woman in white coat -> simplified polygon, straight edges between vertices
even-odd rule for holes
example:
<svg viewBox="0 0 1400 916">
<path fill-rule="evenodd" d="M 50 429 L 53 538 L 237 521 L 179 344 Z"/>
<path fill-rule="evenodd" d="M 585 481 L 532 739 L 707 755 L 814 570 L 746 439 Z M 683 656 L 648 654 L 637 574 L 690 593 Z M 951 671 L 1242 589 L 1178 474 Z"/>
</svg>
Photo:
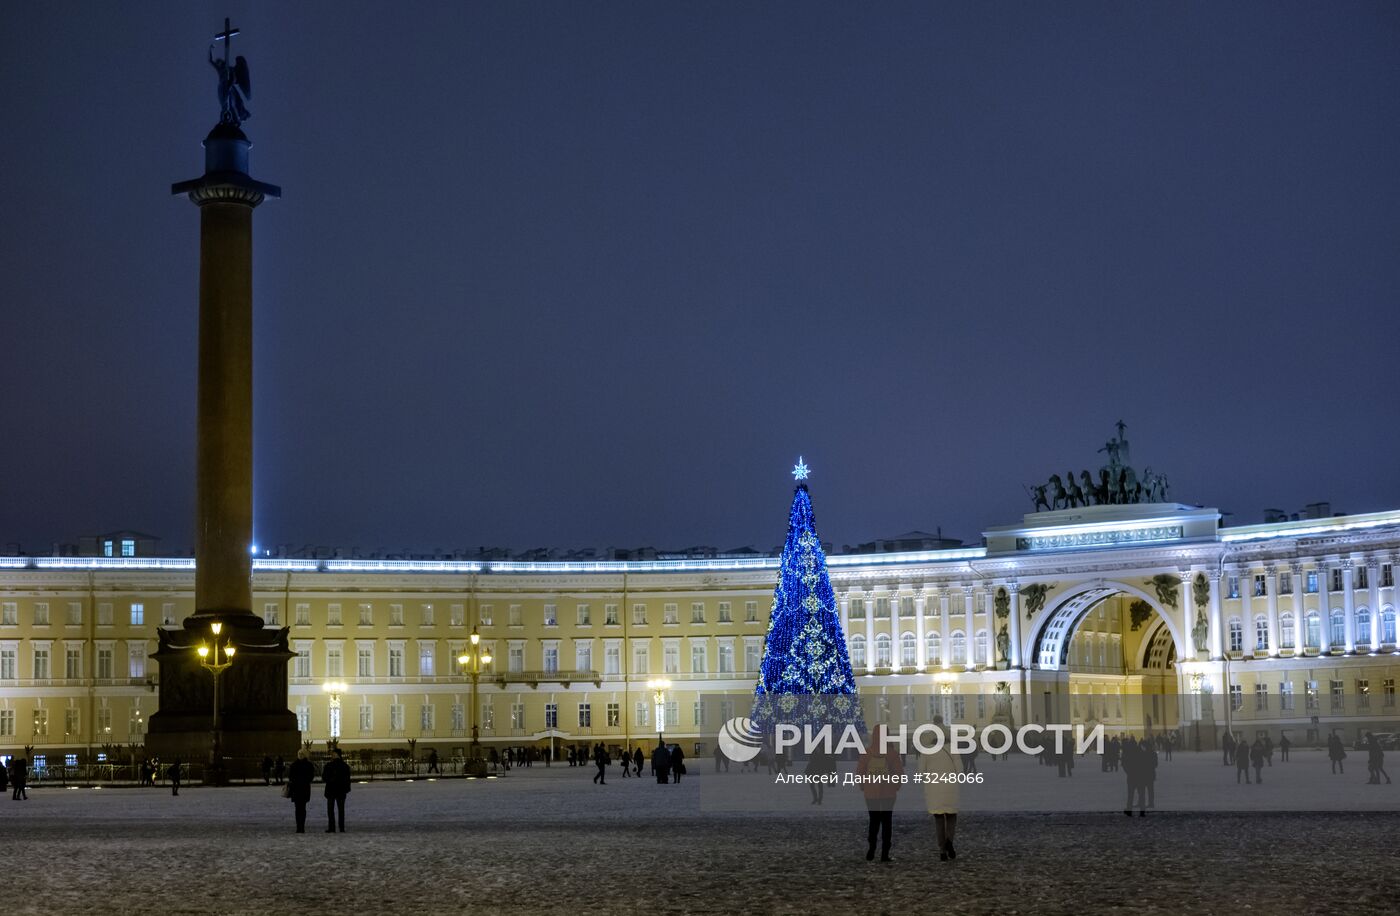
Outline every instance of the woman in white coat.
<svg viewBox="0 0 1400 916">
<path fill-rule="evenodd" d="M 959 778 L 963 772 L 958 758 L 948 748 L 947 736 L 945 731 L 945 741 L 935 753 L 921 755 L 920 769 L 923 775 L 923 790 L 926 809 L 933 818 L 941 860 L 946 861 L 957 857 L 953 842 L 957 818 L 959 795 Z M 943 729 L 943 718 L 935 715 L 933 722 L 938 728 Z"/>
</svg>

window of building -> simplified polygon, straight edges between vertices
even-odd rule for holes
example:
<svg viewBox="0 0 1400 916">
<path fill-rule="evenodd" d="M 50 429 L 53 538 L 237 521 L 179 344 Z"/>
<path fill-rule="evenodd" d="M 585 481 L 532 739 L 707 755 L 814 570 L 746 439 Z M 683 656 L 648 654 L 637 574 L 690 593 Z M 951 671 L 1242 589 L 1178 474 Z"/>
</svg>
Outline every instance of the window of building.
<svg viewBox="0 0 1400 916">
<path fill-rule="evenodd" d="M 463 627 L 465 624 L 465 605 L 459 603 L 449 604 L 449 627 Z M 482 619 L 480 624 L 490 626 L 489 615 L 489 606 L 483 606 L 480 610 Z"/>
<path fill-rule="evenodd" d="M 589 604 L 578 604 L 576 610 L 576 620 L 578 626 L 591 626 L 591 609 Z"/>
<path fill-rule="evenodd" d="M 575 670 L 582 672 L 591 672 L 593 667 L 592 664 L 592 642 L 580 641 L 575 644 L 576 653 Z"/>
<path fill-rule="evenodd" d="M 493 605 L 489 604 L 478 605 L 477 614 L 479 625 L 484 626 L 491 626 L 493 622 Z M 453 626 L 464 626 L 465 612 L 462 605 L 453 605 Z"/>
<path fill-rule="evenodd" d="M 305 733 L 309 732 L 310 725 L 309 720 L 309 706 L 302 704 L 297 706 L 295 711 L 297 719 L 298 731 Z"/>
<path fill-rule="evenodd" d="M 1318 592 L 1318 574 L 1317 570 L 1309 570 L 1305 576 L 1305 593 L 1310 594 L 1314 594 Z"/>
<path fill-rule="evenodd" d="M 64 733 L 65 737 L 75 736 L 79 736 L 81 732 L 80 725 L 80 710 L 76 708 L 71 707 L 65 709 L 65 714 Z M 74 761 L 76 765 L 76 758 Z"/>
<path fill-rule="evenodd" d="M 422 603 L 420 606 L 420 626 L 425 627 L 431 627 L 435 626 L 435 605 L 431 603 Z"/>
<path fill-rule="evenodd" d="M 1370 698 L 1369 679 L 1356 679 L 1357 708 L 1363 710 L 1370 708 Z"/>
<path fill-rule="evenodd" d="M 1345 621 L 1343 612 L 1339 609 L 1334 609 L 1331 614 L 1330 619 L 1330 634 L 1329 641 L 1334 651 L 1345 645 Z"/>
<path fill-rule="evenodd" d="M 664 703 L 663 707 L 665 715 L 665 722 L 661 723 L 667 728 L 674 729 L 679 725 L 678 701 L 674 700 L 669 700 Z"/>
<path fill-rule="evenodd" d="M 1336 710 L 1343 709 L 1345 704 L 1344 691 L 1344 682 L 1341 680 L 1330 680 L 1330 687 L 1331 709 Z"/>
<path fill-rule="evenodd" d="M 875 617 L 878 619 L 888 619 L 890 616 L 890 599 L 887 597 L 878 597 L 875 602 Z"/>
<path fill-rule="evenodd" d="M 373 607 L 371 603 L 360 603 L 358 607 L 359 613 L 358 625 L 364 627 L 373 626 Z"/>
<path fill-rule="evenodd" d="M 133 706 L 129 712 L 128 731 L 131 738 L 143 737 L 146 733 L 146 723 L 142 712 L 139 707 Z"/>
<path fill-rule="evenodd" d="M 343 663 L 343 650 L 341 646 L 337 645 L 332 645 L 327 647 L 326 660 L 327 660 L 326 671 L 328 677 L 343 677 L 344 666 Z"/>
<path fill-rule="evenodd" d="M 430 703 L 425 703 L 420 705 L 420 732 L 427 735 L 432 734 L 435 730 L 435 706 Z"/>
<path fill-rule="evenodd" d="M 362 646 L 358 648 L 357 660 L 357 673 L 359 677 L 366 678 L 373 676 L 373 651 L 371 647 L 366 646 Z"/>
<path fill-rule="evenodd" d="M 338 627 L 342 625 L 342 611 L 340 603 L 330 603 L 327 608 L 327 626 Z"/>
<path fill-rule="evenodd" d="M 545 706 L 545 727 L 548 729 L 558 729 L 558 707 L 556 703 L 547 703 Z"/>
<path fill-rule="evenodd" d="M 851 620 L 865 619 L 865 601 L 861 598 L 852 598 L 850 601 L 849 615 Z"/>
<path fill-rule="evenodd" d="M 547 627 L 554 627 L 558 625 L 557 612 L 557 605 L 553 604 L 545 604 L 543 607 L 543 625 Z"/>
<path fill-rule="evenodd" d="M 745 603 L 745 610 L 746 614 L 745 618 L 746 622 L 753 623 L 758 621 L 758 603 L 755 601 L 749 601 Z"/>
<path fill-rule="evenodd" d="M 644 675 L 649 673 L 649 650 L 647 645 L 644 644 L 634 645 L 634 661 L 632 673 L 638 675 Z"/>
<path fill-rule="evenodd" d="M 1234 599 L 1240 597 L 1240 588 L 1239 577 L 1236 575 L 1231 575 L 1227 577 L 1227 597 Z"/>
<path fill-rule="evenodd" d="M 49 679 L 51 675 L 50 662 L 50 647 L 46 644 L 34 645 L 32 656 L 33 668 L 33 678 L 41 680 Z"/>
<path fill-rule="evenodd" d="M 280 604 L 273 602 L 264 602 L 263 617 L 264 625 L 274 627 L 280 626 Z"/>
<path fill-rule="evenodd" d="M 1339 568 L 1334 568 L 1329 571 L 1330 587 L 1330 591 L 1335 592 L 1343 591 L 1343 571 Z"/>
<path fill-rule="evenodd" d="M 1228 647 L 1230 652 L 1242 652 L 1243 648 L 1243 626 L 1240 617 L 1231 617 L 1228 622 Z"/>
<path fill-rule="evenodd" d="M 373 707 L 367 703 L 362 703 L 358 709 L 359 729 L 361 733 L 370 733 L 373 729 Z"/>
<path fill-rule="evenodd" d="M 1320 650 L 1321 628 L 1318 612 L 1314 611 L 1307 614 L 1305 620 L 1305 648 L 1313 650 Z"/>
<path fill-rule="evenodd" d="M 932 666 L 941 665 L 942 656 L 941 635 L 939 632 L 929 632 L 926 636 L 926 664 Z"/>
<path fill-rule="evenodd" d="M 917 665 L 917 640 L 914 634 L 906 632 L 901 636 L 900 647 L 900 663 L 902 667 L 912 667 Z"/>
<path fill-rule="evenodd" d="M 900 598 L 901 616 L 908 618 L 916 616 L 916 609 L 915 600 L 911 595 Z"/>
<path fill-rule="evenodd" d="M 1363 607 L 1356 610 L 1356 640 L 1358 645 L 1370 646 L 1371 642 L 1371 616 L 1368 608 Z"/>
<path fill-rule="evenodd" d="M 464 732 L 466 728 L 466 722 L 465 705 L 458 703 L 450 705 L 450 715 L 451 729 L 454 734 L 460 734 Z"/>
<path fill-rule="evenodd" d="M 404 606 L 400 603 L 391 603 L 389 607 L 389 626 L 400 627 L 404 626 Z"/>
<path fill-rule="evenodd" d="M 1282 681 L 1279 686 L 1280 700 L 1280 709 L 1285 712 L 1290 712 L 1294 711 L 1294 700 L 1293 685 L 1291 681 Z"/>
<path fill-rule="evenodd" d="M 140 603 L 132 603 L 130 606 L 130 619 L 131 625 L 136 626 L 144 625 L 144 605 Z"/>
<path fill-rule="evenodd" d="M 1282 649 L 1294 649 L 1296 646 L 1296 625 L 1294 615 L 1290 613 L 1286 613 L 1280 616 L 1280 640 Z"/>
<path fill-rule="evenodd" d="M 642 626 L 647 625 L 647 608 L 645 604 L 634 604 L 632 608 L 632 624 L 636 626 Z"/>
<path fill-rule="evenodd" d="M 310 626 L 310 607 L 308 603 L 297 603 L 294 607 L 294 625 L 297 627 L 306 627 Z"/>
<path fill-rule="evenodd" d="M 731 602 L 718 602 L 717 618 L 718 622 L 723 624 L 732 622 Z"/>
<path fill-rule="evenodd" d="M 605 647 L 605 675 L 618 675 L 621 673 L 620 668 L 620 663 L 621 647 L 615 644 L 610 644 Z"/>
<path fill-rule="evenodd" d="M 1363 590 L 1369 588 L 1368 579 L 1369 581 L 1369 572 L 1367 567 L 1363 565 L 1357 565 L 1354 570 L 1354 588 L 1358 590 Z"/>
<path fill-rule="evenodd" d="M 1319 689 L 1317 680 L 1307 680 L 1305 683 L 1305 705 L 1307 710 L 1316 710 L 1319 706 Z"/>
<path fill-rule="evenodd" d="M 392 703 L 389 707 L 389 728 L 391 733 L 401 733 L 404 729 L 405 715 L 403 703 Z"/>
<path fill-rule="evenodd" d="M 1266 576 L 1263 574 L 1255 574 L 1253 577 L 1253 597 L 1265 597 L 1267 593 Z"/>
<path fill-rule="evenodd" d="M 1381 619 L 1381 625 L 1380 642 L 1387 646 L 1393 646 L 1396 642 L 1396 617 L 1394 607 L 1387 607 L 1382 610 Z"/>
<path fill-rule="evenodd" d="M 866 641 L 864 636 L 858 634 L 851 637 L 850 652 L 851 662 L 854 668 L 866 668 Z"/>
<path fill-rule="evenodd" d="M 635 716 L 634 723 L 636 727 L 648 727 L 650 723 L 650 704 L 645 701 L 638 701 L 635 706 Z"/>
<path fill-rule="evenodd" d="M 103 680 L 111 680 L 114 676 L 114 663 L 113 650 L 110 645 L 97 646 L 96 655 L 96 678 Z"/>
<path fill-rule="evenodd" d="M 587 703 L 580 703 L 578 706 L 578 727 L 583 729 L 592 728 L 591 717 L 591 704 Z"/>
<path fill-rule="evenodd" d="M 950 636 L 950 647 L 951 663 L 957 665 L 966 665 L 966 636 L 961 630 L 953 632 Z"/>
<path fill-rule="evenodd" d="M 1388 708 L 1394 708 L 1396 704 L 1395 678 L 1389 677 L 1382 680 L 1382 689 L 1383 705 Z"/>
<path fill-rule="evenodd" d="M 892 664 L 892 640 L 888 634 L 880 633 L 875 637 L 875 668 L 889 668 Z"/>
<path fill-rule="evenodd" d="M 521 605 L 510 605 L 508 608 L 508 626 L 513 627 L 523 627 L 523 611 Z"/>
<path fill-rule="evenodd" d="M 734 651 L 732 643 L 722 641 L 718 644 L 717 651 L 717 673 L 724 674 L 728 674 L 733 673 L 733 669 Z"/>
<path fill-rule="evenodd" d="M 14 737 L 15 733 L 15 710 L 11 709 L 0 709 L 0 737 Z"/>
<path fill-rule="evenodd" d="M 704 702 L 698 700 L 693 703 L 693 721 L 695 726 L 702 727 L 706 724 L 706 712 Z"/>
<path fill-rule="evenodd" d="M 18 626 L 18 607 L 16 602 L 5 602 L 0 604 L 0 625 L 7 626 Z"/>
<path fill-rule="evenodd" d="M 480 711 L 480 729 L 490 731 L 494 729 L 494 709 L 489 700 L 484 702 Z"/>
<path fill-rule="evenodd" d="M 66 609 L 66 624 L 69 626 L 80 626 L 82 623 L 82 610 L 83 606 L 80 601 L 67 602 Z M 173 607 L 173 605 L 166 605 L 166 607 Z M 171 622 L 173 623 L 173 613 Z"/>
<path fill-rule="evenodd" d="M 512 641 L 508 647 L 508 673 L 520 673 L 524 671 L 524 649 L 523 644 L 518 641 Z"/>
<path fill-rule="evenodd" d="M 146 675 L 147 646 L 143 643 L 133 642 L 128 645 L 129 669 L 129 678 L 134 679 L 144 679 Z"/>
<path fill-rule="evenodd" d="M 1394 586 L 1393 568 L 1393 564 L 1383 564 L 1381 567 L 1381 587 L 1386 588 Z"/>
<path fill-rule="evenodd" d="M 49 604 L 46 602 L 37 602 L 34 606 L 33 617 L 35 626 L 46 626 L 50 625 L 50 619 Z"/>
<path fill-rule="evenodd" d="M 0 646 L 0 680 L 17 680 L 17 646 L 14 642 Z"/>
<path fill-rule="evenodd" d="M 1243 709 L 1243 694 L 1242 685 L 1238 684 L 1231 684 L 1229 687 L 1229 693 L 1231 708 L 1234 712 Z"/>
<path fill-rule="evenodd" d="M 620 704 L 615 702 L 606 704 L 606 717 L 607 727 L 612 728 L 616 728 L 620 727 Z"/>
<path fill-rule="evenodd" d="M 988 665 L 989 641 L 989 636 L 986 630 L 980 630 L 976 632 L 974 647 L 974 664 L 983 665 Z M 1103 653 L 1106 652 L 1107 640 L 1100 640 L 1101 659 L 1100 664 L 1105 664 L 1105 659 Z"/>
<path fill-rule="evenodd" d="M 75 680 L 82 678 L 82 671 L 81 648 L 77 646 L 68 646 L 65 650 L 65 678 L 69 680 Z"/>
<path fill-rule="evenodd" d="M 1293 591 L 1293 581 L 1291 573 L 1287 572 L 1281 572 L 1278 579 L 1279 585 L 1279 593 L 1282 595 L 1290 595 Z"/>
<path fill-rule="evenodd" d="M 419 674 L 423 677 L 435 677 L 435 644 L 428 642 L 420 642 L 418 646 L 419 666 Z"/>
<path fill-rule="evenodd" d="M 678 605 L 669 603 L 663 605 L 663 625 L 669 625 L 678 624 Z"/>
<path fill-rule="evenodd" d="M 546 642 L 543 646 L 543 669 L 546 673 L 553 674 L 559 672 L 559 650 L 557 642 Z"/>
<path fill-rule="evenodd" d="M 693 643 L 691 647 L 691 672 L 698 674 L 706 673 L 707 667 L 707 655 L 706 646 L 701 643 Z"/>
<path fill-rule="evenodd" d="M 1256 652 L 1267 652 L 1269 648 L 1269 632 L 1267 616 L 1262 615 L 1257 615 L 1254 620 L 1255 638 L 1255 644 L 1254 648 Z"/>
<path fill-rule="evenodd" d="M 705 613 L 705 605 L 701 602 L 692 603 L 691 620 L 691 624 L 702 624 L 706 622 Z"/>
<path fill-rule="evenodd" d="M 294 660 L 294 667 L 293 676 L 297 678 L 312 678 L 311 644 L 307 643 L 299 643 L 296 647 L 296 656 Z"/>
<path fill-rule="evenodd" d="M 619 606 L 616 604 L 605 604 L 605 617 L 604 624 L 607 626 L 614 626 L 619 625 Z"/>
<path fill-rule="evenodd" d="M 663 674 L 679 674 L 679 647 L 677 643 L 673 641 L 666 641 L 663 645 Z"/>
<path fill-rule="evenodd" d="M 1254 684 L 1255 711 L 1268 711 L 1268 697 L 1267 684 L 1261 681 Z"/>
</svg>

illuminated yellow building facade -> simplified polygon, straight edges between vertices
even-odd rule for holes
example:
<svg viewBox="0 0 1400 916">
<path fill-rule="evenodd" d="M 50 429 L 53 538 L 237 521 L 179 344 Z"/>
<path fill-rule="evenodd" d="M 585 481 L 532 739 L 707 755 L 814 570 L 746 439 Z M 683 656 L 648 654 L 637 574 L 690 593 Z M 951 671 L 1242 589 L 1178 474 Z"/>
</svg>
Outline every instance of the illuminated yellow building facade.
<svg viewBox="0 0 1400 916">
<path fill-rule="evenodd" d="M 1190 728 L 1205 718 L 1210 744 L 1220 729 L 1285 731 L 1302 741 L 1339 729 L 1350 742 L 1361 727 L 1396 731 L 1397 652 L 1394 571 L 1400 560 L 1400 511 L 1222 529 L 1216 510 L 1161 503 L 1040 512 L 1017 525 L 988 530 L 982 547 L 830 556 L 829 569 L 862 695 L 882 695 L 895 715 L 922 717 L 935 701 L 957 719 L 987 720 L 990 696 L 1007 695 L 1020 721 L 1051 720 L 1064 708 L 1077 721 L 1137 726 L 1125 702 L 1163 728 Z M 779 562 L 774 558 L 575 562 L 255 560 L 255 609 L 269 626 L 290 628 L 290 702 L 306 741 L 323 742 L 336 730 L 344 747 L 437 749 L 446 757 L 463 753 L 473 726 L 469 681 L 456 664 L 474 628 L 493 657 L 480 678 L 476 724 L 484 747 L 602 742 L 621 747 L 655 742 L 658 726 L 692 752 L 708 753 L 727 715 L 744 715 L 757 675 Z M 156 701 L 155 632 L 193 613 L 193 560 L 115 557 L 0 557 L 0 755 L 29 746 L 49 759 L 140 744 Z M 650 680 L 668 679 L 659 724 Z M 337 716 L 323 685 L 344 682 Z M 713 695 L 732 695 L 733 703 L 701 703 Z"/>
</svg>

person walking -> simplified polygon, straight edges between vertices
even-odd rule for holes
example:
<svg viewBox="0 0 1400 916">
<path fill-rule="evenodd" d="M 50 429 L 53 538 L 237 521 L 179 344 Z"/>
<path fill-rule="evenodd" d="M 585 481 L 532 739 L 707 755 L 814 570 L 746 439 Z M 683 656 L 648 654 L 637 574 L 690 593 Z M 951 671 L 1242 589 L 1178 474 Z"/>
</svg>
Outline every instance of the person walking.
<svg viewBox="0 0 1400 916">
<path fill-rule="evenodd" d="M 1262 739 L 1264 748 L 1264 755 L 1267 766 L 1272 767 L 1274 746 L 1271 736 L 1266 734 Z"/>
<path fill-rule="evenodd" d="M 1328 754 L 1331 764 L 1331 774 L 1344 774 L 1344 761 L 1347 755 L 1340 737 L 1335 732 L 1328 736 Z"/>
<path fill-rule="evenodd" d="M 346 796 L 351 792 L 351 769 L 344 759 L 340 748 L 333 748 L 333 757 L 323 766 L 322 779 L 324 786 L 323 794 L 327 805 L 328 826 L 326 832 L 345 832 L 344 817 Z"/>
<path fill-rule="evenodd" d="M 295 807 L 296 833 L 305 833 L 306 811 L 315 777 L 315 769 L 305 749 L 298 749 L 295 761 L 290 765 L 285 793 L 292 801 Z"/>
<path fill-rule="evenodd" d="M 1262 738 L 1257 737 L 1249 749 L 1250 764 L 1254 767 L 1255 781 L 1256 785 L 1262 784 L 1262 770 L 1265 764 L 1266 752 L 1264 743 Z"/>
<path fill-rule="evenodd" d="M 672 747 L 670 755 L 670 766 L 673 783 L 679 783 L 686 770 L 684 763 L 685 756 L 679 744 L 677 744 Z"/>
<path fill-rule="evenodd" d="M 27 800 L 28 759 L 23 757 L 17 757 L 12 759 L 10 780 L 13 788 L 12 793 L 12 800 Z"/>
<path fill-rule="evenodd" d="M 874 861 L 877 837 L 880 843 L 881 862 L 889 862 L 892 839 L 892 812 L 905 769 L 896 743 L 884 748 L 885 724 L 876 725 L 871 737 L 869 746 L 858 762 L 856 771 L 868 813 L 867 848 L 866 861 Z"/>
<path fill-rule="evenodd" d="M 1223 759 L 1223 765 L 1228 766 L 1234 762 L 1236 743 L 1232 732 L 1226 731 L 1222 739 Z"/>
<path fill-rule="evenodd" d="M 1392 780 L 1384 768 L 1384 750 L 1379 741 L 1372 732 L 1367 732 L 1366 746 L 1368 754 L 1368 770 L 1370 774 L 1367 784 L 1380 784 L 1383 777 L 1386 784 L 1391 784 Z"/>
<path fill-rule="evenodd" d="M 651 756 L 652 771 L 655 775 L 657 784 L 665 784 L 669 782 L 669 773 L 671 756 L 669 750 L 666 746 L 663 739 L 659 739 L 658 744 Z"/>
<path fill-rule="evenodd" d="M 439 766 L 439 759 L 437 750 L 434 748 L 429 750 L 428 759 L 428 764 L 427 773 L 430 774 L 436 773 L 441 774 Z"/>
<path fill-rule="evenodd" d="M 279 755 L 274 766 L 274 774 L 275 782 L 278 786 L 283 784 L 286 771 L 286 764 L 283 756 Z"/>
<path fill-rule="evenodd" d="M 641 778 L 645 757 L 640 745 L 634 751 L 632 759 L 635 767 L 635 777 Z"/>
<path fill-rule="evenodd" d="M 1280 758 L 1281 762 L 1289 762 L 1289 754 L 1291 747 L 1291 743 L 1286 734 L 1281 736 L 1278 746 L 1280 753 Z"/>
<path fill-rule="evenodd" d="M 961 768 L 945 741 L 936 752 L 921 755 L 920 765 L 925 808 L 933 818 L 940 861 L 946 861 L 957 858 L 953 843 L 958 814 L 959 784 L 956 778 Z M 935 715 L 933 724 L 941 729 L 944 723 L 941 715 Z"/>
<path fill-rule="evenodd" d="M 273 760 L 270 755 L 265 755 L 261 762 L 260 770 L 266 786 L 270 786 L 271 782 L 273 765 Z"/>
<path fill-rule="evenodd" d="M 594 784 L 606 785 L 606 767 L 609 762 L 609 757 L 601 741 L 594 747 L 593 758 L 598 771 L 593 778 Z"/>
<path fill-rule="evenodd" d="M 171 785 L 172 791 L 172 796 L 178 796 L 182 778 L 182 762 L 180 758 L 176 757 L 168 769 L 167 775 Z"/>
<path fill-rule="evenodd" d="M 1242 737 L 1237 741 L 1235 750 L 1236 776 L 1237 785 L 1240 781 L 1240 777 L 1242 774 L 1246 785 L 1251 783 L 1249 771 L 1250 763 L 1250 744 Z"/>
</svg>

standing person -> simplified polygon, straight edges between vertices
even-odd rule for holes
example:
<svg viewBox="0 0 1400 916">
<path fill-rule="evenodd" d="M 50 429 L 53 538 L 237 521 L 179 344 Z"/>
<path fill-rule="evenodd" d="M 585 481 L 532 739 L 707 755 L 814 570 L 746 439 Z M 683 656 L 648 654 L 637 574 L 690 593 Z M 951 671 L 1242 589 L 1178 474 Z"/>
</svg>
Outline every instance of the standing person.
<svg viewBox="0 0 1400 916">
<path fill-rule="evenodd" d="M 1236 780 L 1238 785 L 1242 774 L 1246 785 L 1251 783 L 1249 772 L 1250 762 L 1250 745 L 1242 736 L 1236 743 L 1236 747 L 1234 752 L 1236 767 Z"/>
<path fill-rule="evenodd" d="M 328 827 L 326 831 L 331 833 L 338 832 L 345 832 L 344 817 L 346 796 L 350 793 L 352 780 L 350 766 L 344 761 L 341 749 L 337 746 L 333 751 L 333 757 L 323 766 L 322 777 L 324 785 L 323 793 L 327 804 Z"/>
<path fill-rule="evenodd" d="M 1271 736 L 1266 734 L 1263 738 L 1264 752 L 1265 759 L 1268 766 L 1272 767 L 1274 745 Z"/>
<path fill-rule="evenodd" d="M 953 841 L 957 821 L 959 792 L 957 777 L 960 767 L 945 740 L 936 752 L 921 755 L 920 768 L 923 778 L 923 791 L 926 810 L 933 817 L 940 860 L 947 861 L 956 857 Z M 944 723 L 941 715 L 935 715 L 933 723 L 941 729 Z"/>
<path fill-rule="evenodd" d="M 1132 816 L 1132 808 L 1135 798 L 1141 803 L 1142 797 L 1140 782 L 1142 767 L 1139 747 L 1134 737 L 1128 736 L 1122 740 L 1119 755 L 1121 771 L 1125 774 L 1126 788 L 1126 799 L 1124 811 L 1125 816 Z"/>
<path fill-rule="evenodd" d="M 1283 734 L 1280 739 L 1278 747 L 1279 747 L 1281 762 L 1288 762 L 1291 743 L 1287 735 Z"/>
<path fill-rule="evenodd" d="M 664 784 L 669 783 L 670 753 L 663 740 L 659 738 L 658 743 L 651 756 L 652 771 L 655 775 L 657 784 Z"/>
<path fill-rule="evenodd" d="M 684 764 L 685 756 L 679 744 L 675 744 L 671 749 L 670 756 L 670 767 L 672 775 L 672 782 L 679 783 L 686 770 Z"/>
<path fill-rule="evenodd" d="M 881 862 L 889 862 L 892 837 L 892 812 L 900 785 L 899 779 L 904 775 L 903 763 L 896 743 L 884 749 L 885 727 L 883 723 L 876 726 L 869 746 L 858 762 L 856 772 L 861 781 L 861 789 L 869 815 L 866 861 L 874 861 L 877 837 L 880 841 Z"/>
<path fill-rule="evenodd" d="M 283 784 L 286 771 L 286 764 L 283 756 L 279 755 L 276 760 L 274 771 L 275 783 L 279 785 Z"/>
<path fill-rule="evenodd" d="M 1234 762 L 1234 756 L 1236 743 L 1232 732 L 1225 731 L 1222 741 L 1222 747 L 1224 756 L 1223 765 L 1228 766 Z"/>
<path fill-rule="evenodd" d="M 167 775 L 171 785 L 173 796 L 178 796 L 182 775 L 182 765 L 180 757 L 176 757 L 168 769 Z"/>
<path fill-rule="evenodd" d="M 1174 731 L 1164 739 L 1164 752 L 1166 761 L 1171 762 L 1174 750 L 1177 744 L 1178 736 Z"/>
<path fill-rule="evenodd" d="M 435 748 L 429 749 L 428 760 L 427 774 L 438 773 L 440 776 L 439 759 L 438 754 Z"/>
<path fill-rule="evenodd" d="M 12 800 L 27 800 L 28 758 L 18 757 L 12 760 L 11 781 L 13 787 Z"/>
<path fill-rule="evenodd" d="M 606 767 L 609 761 L 607 753 L 601 741 L 594 747 L 593 757 L 598 771 L 592 779 L 595 784 L 606 785 Z"/>
<path fill-rule="evenodd" d="M 1344 761 L 1347 755 L 1340 737 L 1334 732 L 1328 737 L 1328 754 L 1331 764 L 1331 770 L 1332 774 L 1344 773 Z"/>
<path fill-rule="evenodd" d="M 640 745 L 634 750 L 633 759 L 635 767 L 635 777 L 641 778 L 645 757 Z"/>
<path fill-rule="evenodd" d="M 1249 754 L 1250 762 L 1254 769 L 1255 777 L 1255 785 L 1262 784 L 1262 771 L 1265 761 L 1266 753 L 1264 743 L 1262 738 L 1257 737 L 1249 749 Z"/>
<path fill-rule="evenodd" d="M 1140 800 L 1139 816 L 1144 818 L 1147 809 L 1155 807 L 1155 777 L 1158 764 L 1158 755 L 1155 749 L 1145 743 L 1140 748 L 1138 781 Z"/>
<path fill-rule="evenodd" d="M 1368 753 L 1368 770 L 1370 774 L 1369 784 L 1380 784 L 1381 778 L 1384 778 L 1386 784 L 1391 784 L 1392 780 L 1384 768 L 1384 750 L 1380 743 L 1371 732 L 1367 732 L 1366 746 Z"/>
<path fill-rule="evenodd" d="M 311 793 L 311 787 L 315 777 L 315 769 L 308 756 L 307 752 L 304 748 L 299 750 L 289 769 L 286 794 L 293 802 L 295 807 L 296 833 L 305 833 L 306 809 Z"/>
</svg>

